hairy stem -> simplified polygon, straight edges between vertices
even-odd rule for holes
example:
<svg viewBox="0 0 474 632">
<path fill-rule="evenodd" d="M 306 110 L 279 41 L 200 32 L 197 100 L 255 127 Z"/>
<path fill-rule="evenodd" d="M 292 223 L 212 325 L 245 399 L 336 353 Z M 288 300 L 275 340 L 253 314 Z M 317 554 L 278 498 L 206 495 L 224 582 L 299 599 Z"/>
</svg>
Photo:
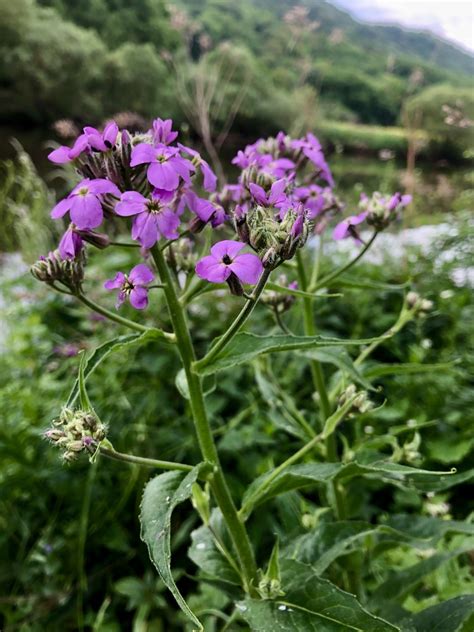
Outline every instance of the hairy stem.
<svg viewBox="0 0 474 632">
<path fill-rule="evenodd" d="M 159 460 L 122 453 L 112 449 L 100 446 L 99 449 L 100 454 L 111 459 L 147 467 L 168 470 L 192 471 L 193 466 L 181 463 Z"/>
<path fill-rule="evenodd" d="M 181 358 L 188 384 L 190 403 L 197 436 L 202 455 L 205 460 L 213 465 L 214 473 L 210 483 L 213 494 L 222 513 L 234 546 L 238 556 L 244 581 L 244 588 L 252 595 L 256 595 L 255 586 L 257 571 L 253 550 L 245 527 L 238 514 L 223 473 L 207 415 L 200 376 L 193 372 L 192 365 L 195 359 L 195 354 L 189 330 L 183 310 L 170 277 L 170 272 L 162 252 L 156 245 L 151 251 L 162 282 L 165 286 L 164 290 L 170 316 L 176 336 L 177 345 Z"/>
<path fill-rule="evenodd" d="M 195 363 L 195 367 L 201 369 L 207 365 L 218 356 L 239 331 L 252 313 L 265 287 L 267 281 L 271 273 L 270 269 L 264 269 L 258 282 L 251 296 L 225 333 L 222 335 L 203 358 Z"/>
</svg>

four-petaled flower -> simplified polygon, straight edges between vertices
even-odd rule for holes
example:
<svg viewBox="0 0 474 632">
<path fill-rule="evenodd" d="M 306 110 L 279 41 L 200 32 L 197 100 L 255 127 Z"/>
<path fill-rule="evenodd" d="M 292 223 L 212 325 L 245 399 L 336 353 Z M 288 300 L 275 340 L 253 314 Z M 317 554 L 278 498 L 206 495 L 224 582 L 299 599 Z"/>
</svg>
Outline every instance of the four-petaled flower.
<svg viewBox="0 0 474 632">
<path fill-rule="evenodd" d="M 198 276 L 208 281 L 215 283 L 221 283 L 229 279 L 232 274 L 244 283 L 255 284 L 258 280 L 263 269 L 262 263 L 257 255 L 249 253 L 239 254 L 246 244 L 238 241 L 229 240 L 225 240 L 215 244 L 211 249 L 211 254 L 198 261 L 196 268 L 196 272 Z"/>
<path fill-rule="evenodd" d="M 365 211 L 357 215 L 348 217 L 336 226 L 333 232 L 333 239 L 338 240 L 344 239 L 348 237 L 352 237 L 358 242 L 360 242 L 360 238 L 357 231 L 354 227 L 364 222 L 366 218 L 368 213 Z"/>
<path fill-rule="evenodd" d="M 102 132 L 93 127 L 88 126 L 83 128 L 83 133 L 77 138 L 72 147 L 62 146 L 51 152 L 48 156 L 49 161 L 59 164 L 69 163 L 85 151 L 91 150 L 101 152 L 107 151 L 115 147 L 118 133 L 118 125 L 113 121 L 108 123 Z"/>
<path fill-rule="evenodd" d="M 101 197 L 106 194 L 110 194 L 120 198 L 120 191 L 116 185 L 106 179 L 84 179 L 77 185 L 67 197 L 59 202 L 51 211 L 51 218 L 56 219 L 63 217 L 69 211 L 71 220 L 80 230 L 90 230 L 100 225 L 103 220 L 103 213 Z"/>
<path fill-rule="evenodd" d="M 150 199 L 135 191 L 128 191 L 122 194 L 120 201 L 115 205 L 115 212 L 121 216 L 135 216 L 132 228 L 132 238 L 137 241 L 145 248 L 151 248 L 158 240 L 162 236 L 168 239 L 176 239 L 178 235 L 177 231 L 180 221 L 178 215 L 168 206 L 174 200 L 174 192 L 161 190 L 155 190 L 152 194 Z"/>
<path fill-rule="evenodd" d="M 161 143 L 154 147 L 147 143 L 140 143 L 132 149 L 130 166 L 135 167 L 142 164 L 148 164 L 147 175 L 148 180 L 154 187 L 168 191 L 173 191 L 177 189 L 180 183 L 180 177 L 188 184 L 190 183 L 190 173 L 195 171 L 193 164 L 188 160 L 183 158 L 179 153 L 179 148 L 171 147 Z"/>
<path fill-rule="evenodd" d="M 146 286 L 154 280 L 154 273 L 144 264 L 139 264 L 132 269 L 128 275 L 118 272 L 114 278 L 107 280 L 104 284 L 104 288 L 108 290 L 119 289 L 119 292 L 116 305 L 117 309 L 122 305 L 124 301 L 128 298 L 132 306 L 136 309 L 141 310 L 146 308 L 148 304 L 148 289 Z"/>
<path fill-rule="evenodd" d="M 267 194 L 261 186 L 254 183 L 249 184 L 250 193 L 254 199 L 259 205 L 267 207 L 271 206 L 278 207 L 284 204 L 287 200 L 285 193 L 286 183 L 284 179 L 278 179 L 271 186 L 270 192 Z"/>
</svg>

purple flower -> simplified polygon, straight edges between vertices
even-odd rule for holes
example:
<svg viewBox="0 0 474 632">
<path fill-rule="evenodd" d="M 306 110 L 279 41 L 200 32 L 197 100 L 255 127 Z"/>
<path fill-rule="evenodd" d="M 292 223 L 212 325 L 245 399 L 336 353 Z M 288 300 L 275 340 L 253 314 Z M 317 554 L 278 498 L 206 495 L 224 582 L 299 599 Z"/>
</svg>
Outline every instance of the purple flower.
<svg viewBox="0 0 474 632">
<path fill-rule="evenodd" d="M 73 224 L 71 224 L 66 231 L 62 237 L 59 244 L 59 252 L 62 259 L 75 259 L 82 250 L 83 246 L 83 241 L 81 237 L 75 229 Z"/>
<path fill-rule="evenodd" d="M 162 144 L 167 145 L 173 142 L 178 136 L 178 132 L 172 130 L 172 125 L 173 123 L 171 119 L 162 120 L 161 118 L 158 118 L 153 121 L 152 128 L 152 132 L 153 140 L 155 145 Z"/>
<path fill-rule="evenodd" d="M 132 269 L 128 275 L 118 272 L 114 278 L 107 280 L 104 284 L 104 288 L 108 290 L 119 289 L 119 292 L 116 305 L 117 309 L 122 305 L 124 301 L 128 298 L 132 306 L 136 309 L 142 310 L 146 308 L 148 304 L 148 289 L 146 286 L 154 280 L 154 273 L 144 264 L 139 264 Z"/>
<path fill-rule="evenodd" d="M 402 195 L 397 192 L 390 199 L 387 207 L 389 211 L 392 211 L 399 207 L 403 208 L 412 202 L 412 196 L 408 194 Z"/>
<path fill-rule="evenodd" d="M 104 152 L 113 148 L 116 143 L 118 132 L 118 125 L 113 121 L 108 123 L 102 133 L 94 127 L 85 127 L 82 133 L 76 140 L 72 147 L 62 146 L 48 154 L 48 159 L 52 162 L 59 164 L 63 164 L 72 161 L 85 151 L 90 150 Z"/>
<path fill-rule="evenodd" d="M 199 218 L 199 224 L 194 226 L 194 228 L 199 230 L 203 228 L 205 224 L 210 222 L 213 228 L 215 228 L 224 223 L 227 218 L 227 216 L 222 206 L 216 202 L 199 197 L 192 191 L 188 190 L 183 196 L 183 200 L 191 211 Z"/>
<path fill-rule="evenodd" d="M 169 147 L 164 144 L 159 144 L 155 147 L 146 143 L 141 143 L 132 149 L 130 166 L 133 167 L 143 164 L 149 164 L 147 171 L 147 177 L 150 183 L 157 188 L 169 191 L 173 191 L 177 189 L 180 183 L 180 177 L 187 183 L 190 184 L 190 173 L 196 171 L 191 162 L 180 156 L 178 148 Z"/>
<path fill-rule="evenodd" d="M 225 281 L 233 274 L 243 283 L 254 284 L 257 282 L 263 269 L 261 261 L 257 255 L 249 253 L 239 254 L 246 244 L 241 242 L 230 240 L 225 240 L 215 244 L 211 249 L 211 254 L 198 261 L 196 268 L 197 275 L 203 279 L 215 283 L 221 283 Z"/>
<path fill-rule="evenodd" d="M 173 201 L 174 192 L 159 190 L 155 190 L 150 199 L 135 191 L 128 191 L 122 194 L 120 201 L 115 205 L 115 212 L 120 216 L 135 216 L 132 228 L 132 238 L 137 241 L 145 248 L 151 248 L 158 240 L 162 236 L 168 239 L 176 239 L 178 235 L 177 231 L 180 221 L 178 215 L 169 208 L 169 204 Z"/>
<path fill-rule="evenodd" d="M 84 179 L 79 183 L 67 197 L 59 202 L 51 211 L 51 218 L 56 219 L 63 217 L 69 211 L 71 220 L 80 230 L 90 230 L 100 225 L 103 220 L 103 213 L 101 201 L 102 194 L 112 194 L 119 198 L 120 192 L 116 185 L 106 179 Z"/>
<path fill-rule="evenodd" d="M 294 189 L 293 194 L 296 199 L 297 200 L 303 203 L 304 207 L 309 210 L 308 217 L 309 219 L 313 219 L 323 211 L 325 204 L 325 199 L 323 195 L 323 189 L 317 185 L 313 184 L 305 187 L 298 187 Z"/>
<path fill-rule="evenodd" d="M 217 182 L 217 178 L 216 176 L 207 162 L 203 160 L 199 153 L 195 150 L 178 143 L 178 147 L 184 152 L 189 154 L 194 158 L 198 159 L 200 168 L 203 178 L 203 188 L 208 192 L 213 192 L 216 190 Z"/>
<path fill-rule="evenodd" d="M 353 237 L 356 241 L 360 242 L 360 239 L 356 230 L 354 227 L 362 223 L 366 218 L 368 213 L 365 211 L 357 215 L 348 217 L 336 226 L 333 232 L 333 239 L 337 240 L 341 240 L 349 237 Z"/>
<path fill-rule="evenodd" d="M 281 179 L 274 182 L 271 187 L 269 194 L 267 194 L 263 188 L 257 184 L 251 183 L 249 185 L 250 193 L 257 203 L 264 207 L 274 206 L 278 207 L 285 203 L 287 200 L 285 193 L 286 183 L 284 179 Z"/>
</svg>

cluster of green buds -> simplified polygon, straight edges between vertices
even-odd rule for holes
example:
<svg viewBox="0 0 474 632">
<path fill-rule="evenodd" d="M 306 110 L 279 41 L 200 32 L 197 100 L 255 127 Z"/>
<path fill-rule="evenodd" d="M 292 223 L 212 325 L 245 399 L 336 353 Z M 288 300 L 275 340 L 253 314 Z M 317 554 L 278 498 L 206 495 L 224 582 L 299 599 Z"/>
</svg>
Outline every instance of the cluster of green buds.
<svg viewBox="0 0 474 632">
<path fill-rule="evenodd" d="M 347 402 L 353 399 L 351 409 L 348 416 L 369 412 L 373 407 L 373 404 L 370 400 L 366 391 L 358 391 L 356 386 L 354 384 L 350 384 L 340 396 L 338 402 L 339 406 L 343 406 Z"/>
<path fill-rule="evenodd" d="M 294 303 L 296 299 L 294 295 L 272 290 L 265 290 L 262 295 L 261 300 L 264 303 L 280 314 L 281 314 L 289 310 Z M 296 290 L 299 284 L 295 281 L 288 283 L 288 280 L 285 274 L 280 274 L 276 281 L 277 284 L 283 287 L 287 287 L 291 290 Z"/>
<path fill-rule="evenodd" d="M 412 313 L 415 316 L 422 318 L 433 308 L 433 302 L 427 299 L 423 299 L 419 294 L 411 290 L 406 296 L 405 300 L 407 307 Z"/>
<path fill-rule="evenodd" d="M 60 254 L 58 249 L 49 253 L 46 257 L 42 257 L 35 263 L 31 266 L 30 270 L 33 276 L 38 280 L 58 289 L 56 284 L 60 283 L 68 289 L 74 294 L 79 294 L 82 290 L 82 283 L 84 278 L 85 254 L 84 250 L 74 259 L 63 259 Z"/>
<path fill-rule="evenodd" d="M 402 195 L 399 193 L 389 196 L 384 195 L 379 192 L 374 192 L 370 198 L 362 193 L 359 205 L 360 210 L 366 214 L 366 220 L 367 224 L 373 226 L 377 231 L 381 231 L 388 227 L 392 222 L 399 218 L 400 213 L 403 208 L 412 202 L 412 195 Z"/>
<path fill-rule="evenodd" d="M 62 457 L 66 462 L 70 462 L 76 459 L 80 452 L 86 451 L 90 453 L 95 451 L 100 442 L 104 440 L 106 436 L 106 426 L 102 424 L 93 412 L 81 410 L 73 410 L 65 408 L 57 419 L 53 420 L 51 428 L 44 433 L 45 438 L 62 450 Z"/>
<path fill-rule="evenodd" d="M 275 599 L 285 594 L 281 588 L 281 580 L 278 556 L 279 552 L 278 540 L 274 547 L 265 574 L 260 568 L 258 572 L 259 578 L 257 589 L 262 599 Z"/>
</svg>

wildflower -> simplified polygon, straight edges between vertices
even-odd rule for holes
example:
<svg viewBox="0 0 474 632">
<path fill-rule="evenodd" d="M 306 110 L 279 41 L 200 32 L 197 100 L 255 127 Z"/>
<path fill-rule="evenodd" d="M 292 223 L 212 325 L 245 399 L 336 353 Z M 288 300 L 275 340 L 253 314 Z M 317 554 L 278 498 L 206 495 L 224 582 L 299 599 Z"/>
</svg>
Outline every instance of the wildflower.
<svg viewBox="0 0 474 632">
<path fill-rule="evenodd" d="M 325 196 L 323 194 L 323 188 L 314 184 L 307 186 L 294 188 L 293 196 L 304 205 L 305 208 L 309 211 L 308 216 L 311 220 L 322 213 L 326 204 Z"/>
<path fill-rule="evenodd" d="M 54 287 L 56 283 L 60 283 L 70 290 L 74 294 L 80 293 L 82 288 L 82 283 L 84 276 L 84 270 L 85 258 L 83 250 L 75 259 L 63 258 L 57 249 L 46 256 L 42 256 L 36 263 L 31 266 L 30 270 L 33 276 L 38 280 Z"/>
<path fill-rule="evenodd" d="M 257 255 L 249 253 L 239 254 L 246 244 L 238 241 L 229 240 L 225 240 L 215 244 L 211 249 L 211 254 L 198 261 L 195 269 L 199 277 L 213 283 L 221 283 L 228 280 L 232 274 L 243 283 L 254 284 L 258 281 L 263 268 L 261 261 Z"/>
<path fill-rule="evenodd" d="M 333 239 L 337 240 L 341 240 L 349 237 L 353 237 L 359 244 L 361 241 L 357 231 L 354 227 L 364 222 L 367 216 L 367 212 L 365 211 L 357 215 L 349 217 L 337 224 L 333 232 Z"/>
<path fill-rule="evenodd" d="M 53 151 L 48 155 L 48 159 L 52 162 L 59 164 L 70 162 L 76 158 L 82 153 L 88 150 L 92 150 L 102 152 L 108 151 L 114 147 L 116 143 L 118 132 L 118 127 L 116 123 L 112 121 L 104 129 L 102 133 L 94 127 L 85 127 L 82 134 L 77 138 L 72 147 L 62 146 Z"/>
<path fill-rule="evenodd" d="M 190 185 L 190 173 L 196 171 L 191 162 L 180 155 L 178 148 L 170 147 L 161 143 L 154 147 L 146 143 L 140 143 L 132 149 L 130 166 L 135 167 L 142 164 L 148 164 L 147 175 L 148 180 L 154 187 L 168 191 L 173 191 L 177 189 L 180 183 L 180 178 Z"/>
<path fill-rule="evenodd" d="M 75 411 L 65 408 L 57 419 L 53 420 L 52 425 L 49 430 L 44 433 L 44 437 L 63 451 L 63 459 L 67 462 L 75 460 L 80 452 L 84 451 L 91 452 L 104 440 L 106 436 L 107 428 L 97 417 L 93 412 L 82 410 Z"/>
<path fill-rule="evenodd" d="M 122 305 L 124 301 L 128 298 L 132 306 L 136 309 L 142 310 L 146 308 L 148 304 L 148 289 L 146 286 L 154 280 L 154 273 L 144 264 L 139 264 L 133 268 L 128 275 L 118 272 L 114 278 L 107 280 L 104 284 L 104 288 L 108 290 L 119 289 L 119 292 L 116 305 L 117 309 Z"/>
<path fill-rule="evenodd" d="M 135 191 L 128 191 L 122 194 L 120 201 L 115 205 L 115 212 L 120 216 L 135 216 L 132 229 L 132 238 L 137 241 L 145 248 L 151 248 L 158 240 L 162 236 L 168 239 L 176 239 L 178 235 L 177 231 L 180 221 L 178 216 L 169 206 L 174 198 L 174 192 L 155 189 L 150 199 Z"/>
<path fill-rule="evenodd" d="M 60 255 L 64 259 L 74 259 L 79 255 L 83 248 L 83 242 L 85 241 L 100 249 L 104 249 L 109 245 L 110 241 L 107 235 L 102 233 L 98 233 L 94 231 L 89 231 L 79 230 L 72 222 L 61 239 L 58 247 Z"/>
<path fill-rule="evenodd" d="M 199 153 L 195 150 L 178 143 L 179 149 L 188 154 L 192 156 L 197 162 L 201 171 L 203 178 L 203 188 L 208 192 L 213 192 L 216 190 L 217 182 L 217 178 L 215 174 L 208 163 L 204 160 L 202 158 Z"/>
<path fill-rule="evenodd" d="M 286 183 L 284 179 L 277 180 L 271 185 L 270 192 L 267 194 L 263 188 L 257 184 L 251 182 L 249 185 L 250 192 L 255 201 L 262 206 L 267 207 L 272 206 L 276 207 L 280 206 L 286 202 L 287 198 L 285 194 Z"/>
<path fill-rule="evenodd" d="M 153 140 L 155 145 L 162 144 L 167 145 L 173 142 L 178 137 L 178 132 L 172 130 L 172 125 L 173 123 L 171 119 L 162 120 L 161 118 L 158 118 L 153 121 L 152 128 L 152 134 Z"/>
<path fill-rule="evenodd" d="M 101 179 L 85 179 L 80 182 L 67 197 L 58 203 L 51 212 L 51 218 L 56 219 L 63 217 L 69 211 L 71 220 L 80 230 L 90 230 L 100 225 L 103 221 L 102 196 L 106 194 L 112 194 L 119 198 L 120 192 L 117 186 L 108 180 L 99 178 Z"/>
</svg>

